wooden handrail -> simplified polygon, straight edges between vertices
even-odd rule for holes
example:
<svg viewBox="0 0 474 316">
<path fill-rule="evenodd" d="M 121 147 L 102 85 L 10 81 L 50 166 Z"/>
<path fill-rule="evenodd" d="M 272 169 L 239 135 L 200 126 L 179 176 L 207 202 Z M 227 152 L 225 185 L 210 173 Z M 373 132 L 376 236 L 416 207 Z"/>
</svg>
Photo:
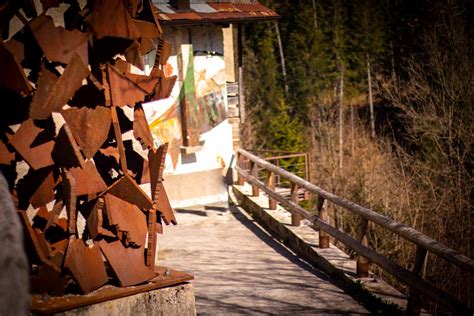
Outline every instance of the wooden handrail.
<svg viewBox="0 0 474 316">
<path fill-rule="evenodd" d="M 238 149 L 237 151 L 255 163 L 268 170 L 285 178 L 291 182 L 334 203 L 383 227 L 408 240 L 424 248 L 437 255 L 467 271 L 474 272 L 474 261 L 451 248 L 410 227 L 395 221 L 381 214 L 375 212 L 358 204 L 326 191 L 307 181 L 252 154 L 242 149 Z"/>
<path fill-rule="evenodd" d="M 451 310 L 461 314 L 466 314 L 472 312 L 469 308 L 447 293 L 431 285 L 416 273 L 407 270 L 374 250 L 369 248 L 345 233 L 322 221 L 316 216 L 311 214 L 293 201 L 289 201 L 264 184 L 255 176 L 237 166 L 238 174 L 255 188 L 258 188 L 267 193 L 269 197 L 277 201 L 291 212 L 297 214 L 310 221 L 317 227 L 342 242 L 362 256 L 370 260 L 409 286 L 437 302 L 446 306 Z M 425 249 L 441 257 L 468 272 L 474 271 L 474 261 L 451 248 L 414 229 L 348 200 L 326 191 L 289 172 L 270 163 L 242 149 L 238 149 L 237 153 L 247 158 L 255 164 L 260 166 L 267 170 L 288 180 L 299 188 L 303 188 L 367 220 L 375 223 L 412 242 L 422 249 Z"/>
</svg>

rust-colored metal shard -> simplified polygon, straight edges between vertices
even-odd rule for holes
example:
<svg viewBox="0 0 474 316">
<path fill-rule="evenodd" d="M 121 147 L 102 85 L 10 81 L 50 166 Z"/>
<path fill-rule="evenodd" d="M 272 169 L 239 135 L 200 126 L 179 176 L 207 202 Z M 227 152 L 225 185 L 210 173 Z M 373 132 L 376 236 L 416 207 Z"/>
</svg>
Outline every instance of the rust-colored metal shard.
<svg viewBox="0 0 474 316">
<path fill-rule="evenodd" d="M 0 43 L 0 69 L 2 70 L 2 74 L 0 77 L 0 88 L 12 89 L 18 93 L 27 94 L 32 90 L 31 86 L 25 75 L 23 69 L 12 53 L 7 49 L 3 43 Z"/>
<path fill-rule="evenodd" d="M 143 10 L 141 15 L 143 20 L 153 23 L 157 28 L 157 29 L 161 36 L 162 33 L 163 35 L 163 31 L 160 25 L 159 21 L 159 17 L 157 13 L 155 13 L 155 8 L 152 2 L 152 0 L 144 0 L 143 3 Z"/>
<path fill-rule="evenodd" d="M 47 119 L 52 112 L 60 112 L 62 108 L 71 98 L 77 90 L 81 87 L 83 79 L 84 79 L 89 75 L 89 71 L 87 67 L 76 53 L 73 53 L 71 60 L 59 79 L 55 80 L 51 74 L 45 74 L 40 80 L 39 84 L 46 87 L 38 87 L 39 91 L 35 98 L 30 109 L 30 116 L 35 119 Z M 53 83 L 50 81 L 56 81 Z"/>
<path fill-rule="evenodd" d="M 141 209 L 146 210 L 153 208 L 153 203 L 148 196 L 136 183 L 128 174 L 126 174 L 109 187 L 107 192 L 112 194 L 124 200 L 137 206 Z"/>
<path fill-rule="evenodd" d="M 130 73 L 126 73 L 127 78 L 128 78 L 132 81 L 139 86 L 149 94 L 151 94 L 152 93 L 159 82 L 163 75 L 161 70 L 157 68 L 156 68 L 151 72 L 150 76 L 140 75 Z"/>
<path fill-rule="evenodd" d="M 130 15 L 130 16 L 135 17 L 137 16 L 138 10 L 141 4 L 141 1 L 139 0 L 128 0 L 128 11 Z"/>
<path fill-rule="evenodd" d="M 82 168 L 80 167 L 70 169 L 70 174 L 74 177 L 76 185 L 76 196 L 87 195 L 97 193 L 105 191 L 107 187 L 97 170 L 95 164 L 89 159 Z"/>
<path fill-rule="evenodd" d="M 148 38 L 155 38 L 160 37 L 160 33 L 156 25 L 156 24 L 150 22 L 134 19 L 133 20 L 141 35 L 141 37 Z"/>
<path fill-rule="evenodd" d="M 39 209 L 33 218 L 33 222 L 35 227 L 39 227 L 44 226 L 41 224 L 47 223 L 51 215 L 47 208 L 43 205 L 44 206 L 39 207 Z"/>
<path fill-rule="evenodd" d="M 160 223 L 156 223 L 155 228 L 157 233 L 159 234 L 163 234 L 163 227 L 161 223 L 160 221 Z"/>
<path fill-rule="evenodd" d="M 153 100 L 157 100 L 164 99 L 169 97 L 171 93 L 175 83 L 177 79 L 177 76 L 170 76 L 172 77 L 165 78 L 163 77 L 160 82 L 161 83 L 157 85 L 155 89 L 155 93 L 153 97 Z"/>
<path fill-rule="evenodd" d="M 128 169 L 126 157 L 125 148 L 123 143 L 122 134 L 120 127 L 119 122 L 117 111 L 117 107 L 116 106 L 112 106 L 111 110 L 112 118 L 112 123 L 116 141 L 119 154 L 120 162 L 121 169 L 124 174 L 127 174 Z"/>
<path fill-rule="evenodd" d="M 175 225 L 177 224 L 176 218 L 175 218 L 173 209 L 172 208 L 169 202 L 169 201 L 163 182 L 158 182 L 157 186 L 159 191 L 158 198 L 156 202 L 156 209 L 161 212 L 161 215 L 165 223 L 168 225 L 171 223 Z"/>
<path fill-rule="evenodd" d="M 147 223 L 145 214 L 136 206 L 125 201 L 111 194 L 107 194 L 104 196 L 105 204 L 105 212 L 107 216 L 108 222 L 111 226 L 115 226 L 117 232 L 122 232 L 125 236 L 124 242 L 126 246 L 144 246 L 146 242 L 147 228 Z"/>
<path fill-rule="evenodd" d="M 155 265 L 155 259 L 157 242 L 156 221 L 156 211 L 155 209 L 151 209 L 148 213 L 148 237 L 146 255 L 146 264 L 149 268 L 154 269 Z"/>
<path fill-rule="evenodd" d="M 87 225 L 91 239 L 95 239 L 100 236 L 104 236 L 116 238 L 117 236 L 103 226 L 104 224 L 103 218 L 104 200 L 103 198 L 98 198 L 94 204 L 90 213 L 87 219 Z"/>
<path fill-rule="evenodd" d="M 62 172 L 62 190 L 67 212 L 68 220 L 68 232 L 71 237 L 75 238 L 77 231 L 76 220 L 77 222 L 77 214 L 76 205 L 77 201 L 76 188 L 76 179 L 72 176 L 71 172 L 63 169 Z"/>
<path fill-rule="evenodd" d="M 8 164 L 11 162 L 15 159 L 15 154 L 9 150 L 7 146 L 0 140 L 0 164 Z"/>
<path fill-rule="evenodd" d="M 37 275 L 32 275 L 30 279 L 31 289 L 32 293 L 46 293 L 57 296 L 64 295 L 65 289 L 67 285 L 68 281 L 68 276 L 62 276 L 60 271 L 56 270 L 50 266 L 43 264 L 38 269 Z"/>
<path fill-rule="evenodd" d="M 69 241 L 69 243 L 64 263 L 64 267 L 69 270 L 83 292 L 88 293 L 107 283 L 108 279 L 105 268 L 99 248 L 98 246 L 89 247 L 81 240 L 75 239 Z"/>
<path fill-rule="evenodd" d="M 49 141 L 34 147 L 32 147 L 37 137 L 43 130 L 35 125 L 34 121 L 30 119 L 24 122 L 17 131 L 10 139 L 10 143 L 15 149 L 32 168 L 36 170 L 45 167 L 53 165 L 54 163 L 51 155 L 54 145 L 54 141 Z"/>
<path fill-rule="evenodd" d="M 78 30 L 74 30 L 70 31 L 60 26 L 55 27 L 51 17 L 44 15 L 40 15 L 29 24 L 31 30 L 36 40 L 43 51 L 46 57 L 50 61 L 54 61 L 66 64 L 70 62 L 74 54 L 77 54 L 82 60 L 85 65 L 89 65 L 88 56 L 88 46 L 86 34 Z"/>
<path fill-rule="evenodd" d="M 156 203 L 158 199 L 160 186 L 159 188 L 158 183 L 163 182 L 163 172 L 165 164 L 167 150 L 168 148 L 168 143 L 160 145 L 158 149 L 153 148 L 149 150 L 148 155 L 148 160 L 150 176 L 151 190 L 152 199 Z"/>
<path fill-rule="evenodd" d="M 139 141 L 143 149 L 149 149 L 153 148 L 153 138 L 147 121 L 145 115 L 144 111 L 141 105 L 137 105 L 134 110 L 133 133 L 134 137 Z"/>
<path fill-rule="evenodd" d="M 110 88 L 111 98 L 112 104 L 119 107 L 126 106 L 133 107 L 135 103 L 144 101 L 145 97 L 148 93 L 128 78 L 121 73 L 118 69 L 113 66 L 109 64 L 107 67 L 107 72 L 110 84 Z"/>
<path fill-rule="evenodd" d="M 58 225 L 58 219 L 61 212 L 64 206 L 64 203 L 62 199 L 57 199 L 54 205 L 47 223 L 45 228 L 45 232 L 50 226 L 54 226 Z"/>
<path fill-rule="evenodd" d="M 55 85 L 59 79 L 56 75 L 42 65 L 42 67 L 37 85 L 37 88 L 33 97 L 32 102 L 29 109 L 29 117 L 33 119 L 47 119 L 51 114 L 51 109 L 43 106 L 47 105 L 52 91 Z"/>
<path fill-rule="evenodd" d="M 159 62 L 161 65 L 165 65 L 167 62 L 171 53 L 171 45 L 168 41 L 164 41 L 161 53 L 159 57 Z"/>
<path fill-rule="evenodd" d="M 147 54 L 156 48 L 154 42 L 152 38 L 141 37 L 140 46 L 142 55 Z"/>
<path fill-rule="evenodd" d="M 138 28 L 137 28 L 125 6 L 123 1 L 109 0 L 96 0 L 93 4 L 92 12 L 86 19 L 86 23 L 99 40 L 100 39 L 106 36 L 114 37 L 118 37 L 130 39 L 136 39 L 141 36 Z"/>
<path fill-rule="evenodd" d="M 90 248 L 85 245 L 84 241 L 76 239 L 77 229 L 77 225 L 76 221 L 77 215 L 76 208 L 77 192 L 76 188 L 79 184 L 77 180 L 70 171 L 63 171 L 62 175 L 63 181 L 63 193 L 68 213 L 68 231 L 70 235 L 67 251 L 64 264 L 64 267 L 70 271 L 84 293 L 87 293 L 99 287 L 108 281 L 104 263 L 98 247 L 94 247 Z"/>
<path fill-rule="evenodd" d="M 43 180 L 38 188 L 33 194 L 30 199 L 30 203 L 34 208 L 38 208 L 45 205 L 50 202 L 54 200 L 54 191 L 55 181 L 52 169 L 47 175 L 45 179 Z"/>
<path fill-rule="evenodd" d="M 47 258 L 51 255 L 45 249 L 42 245 L 46 244 L 47 242 L 42 234 L 37 234 L 32 227 L 27 216 L 26 212 L 20 211 L 19 210 L 18 214 L 23 225 L 24 229 L 24 237 L 25 247 L 27 251 L 27 254 L 31 262 L 41 264 L 45 264 L 51 267 L 57 271 L 59 271 L 59 268 L 53 265 Z"/>
<path fill-rule="evenodd" d="M 129 286 L 139 284 L 147 281 L 156 276 L 156 273 L 150 270 L 144 263 L 144 247 L 136 248 L 129 247 L 125 248 L 120 241 L 108 242 L 102 239 L 98 244 L 120 282 L 121 286 Z"/>
<path fill-rule="evenodd" d="M 143 57 L 141 53 L 141 49 L 140 45 L 137 41 L 133 41 L 131 45 L 125 50 L 124 55 L 126 59 L 127 62 L 134 65 L 138 68 L 143 71 L 144 70 Z"/>
<path fill-rule="evenodd" d="M 9 50 L 19 64 L 24 60 L 25 52 L 24 53 L 25 48 L 24 44 L 12 38 L 13 39 L 11 39 L 4 43 L 5 47 Z"/>
<path fill-rule="evenodd" d="M 65 120 L 87 159 L 92 158 L 106 140 L 110 129 L 111 119 L 111 109 L 104 107 L 98 105 L 95 109 L 85 108 L 70 108 L 61 112 Z"/>
<path fill-rule="evenodd" d="M 58 167 L 81 167 L 84 163 L 80 150 L 67 124 L 64 124 L 62 128 L 61 128 L 55 141 L 55 145 L 52 154 L 53 159 Z"/>
</svg>

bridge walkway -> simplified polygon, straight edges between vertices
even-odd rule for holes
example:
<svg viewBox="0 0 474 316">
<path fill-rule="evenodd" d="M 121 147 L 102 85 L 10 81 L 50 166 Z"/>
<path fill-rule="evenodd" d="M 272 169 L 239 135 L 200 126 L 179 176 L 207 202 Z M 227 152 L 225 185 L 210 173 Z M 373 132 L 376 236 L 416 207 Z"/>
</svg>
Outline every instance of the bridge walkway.
<svg viewBox="0 0 474 316">
<path fill-rule="evenodd" d="M 193 274 L 196 280 L 192 281 L 195 290 L 197 313 L 203 315 L 270 314 L 345 315 L 365 315 L 370 313 L 336 285 L 322 272 L 313 268 L 272 237 L 241 209 L 234 206 L 228 207 L 227 203 L 210 205 L 175 210 L 179 226 L 166 226 L 164 235 L 160 235 L 158 242 L 158 264 L 182 270 Z"/>
</svg>

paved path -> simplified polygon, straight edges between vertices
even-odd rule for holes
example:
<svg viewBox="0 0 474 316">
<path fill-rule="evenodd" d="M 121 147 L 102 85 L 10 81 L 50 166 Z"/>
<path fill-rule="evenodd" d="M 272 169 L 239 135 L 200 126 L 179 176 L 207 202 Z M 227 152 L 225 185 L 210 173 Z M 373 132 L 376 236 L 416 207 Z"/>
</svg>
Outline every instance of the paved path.
<svg viewBox="0 0 474 316">
<path fill-rule="evenodd" d="M 330 282 L 326 275 L 308 265 L 266 233 L 258 224 L 234 207 L 229 210 L 226 205 L 214 205 L 176 210 L 178 226 L 166 226 L 164 235 L 159 238 L 158 264 L 186 271 L 195 276 L 194 285 L 198 314 L 226 315 L 239 314 L 273 314 L 352 315 L 369 314 L 366 310 L 340 289 Z"/>
</svg>

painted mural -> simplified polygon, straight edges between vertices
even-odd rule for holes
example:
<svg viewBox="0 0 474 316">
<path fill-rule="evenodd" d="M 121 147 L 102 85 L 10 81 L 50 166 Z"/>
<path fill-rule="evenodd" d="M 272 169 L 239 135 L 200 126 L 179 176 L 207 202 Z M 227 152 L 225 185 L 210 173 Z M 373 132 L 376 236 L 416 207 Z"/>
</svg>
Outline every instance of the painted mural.
<svg viewBox="0 0 474 316">
<path fill-rule="evenodd" d="M 179 48 L 179 54 L 172 55 L 164 68 L 165 76 L 178 75 L 178 80 L 169 98 L 149 103 L 144 108 L 154 138 L 157 145 L 166 142 L 170 144 L 168 151 L 170 158 L 165 167 L 165 172 L 172 172 L 178 170 L 183 173 L 191 167 L 180 164 L 180 149 L 183 144 L 190 146 L 200 145 L 206 150 L 206 154 L 198 154 L 202 168 L 221 167 L 225 165 L 223 156 L 228 156 L 229 146 L 223 145 L 227 140 L 232 140 L 231 129 L 229 137 L 227 129 L 231 127 L 216 128 L 227 119 L 227 103 L 225 72 L 225 64 L 223 56 L 213 53 L 204 53 L 200 51 L 194 52 L 192 44 L 181 44 Z M 187 108 L 187 113 L 183 121 L 182 117 L 182 111 L 185 103 Z M 222 141 L 217 139 L 225 135 L 226 140 Z M 183 140 L 183 135 L 187 136 L 188 143 Z M 219 144 L 220 148 L 214 148 L 215 144 Z M 213 133 L 215 128 L 218 133 Z M 232 149 L 230 145 L 230 153 Z"/>
</svg>

